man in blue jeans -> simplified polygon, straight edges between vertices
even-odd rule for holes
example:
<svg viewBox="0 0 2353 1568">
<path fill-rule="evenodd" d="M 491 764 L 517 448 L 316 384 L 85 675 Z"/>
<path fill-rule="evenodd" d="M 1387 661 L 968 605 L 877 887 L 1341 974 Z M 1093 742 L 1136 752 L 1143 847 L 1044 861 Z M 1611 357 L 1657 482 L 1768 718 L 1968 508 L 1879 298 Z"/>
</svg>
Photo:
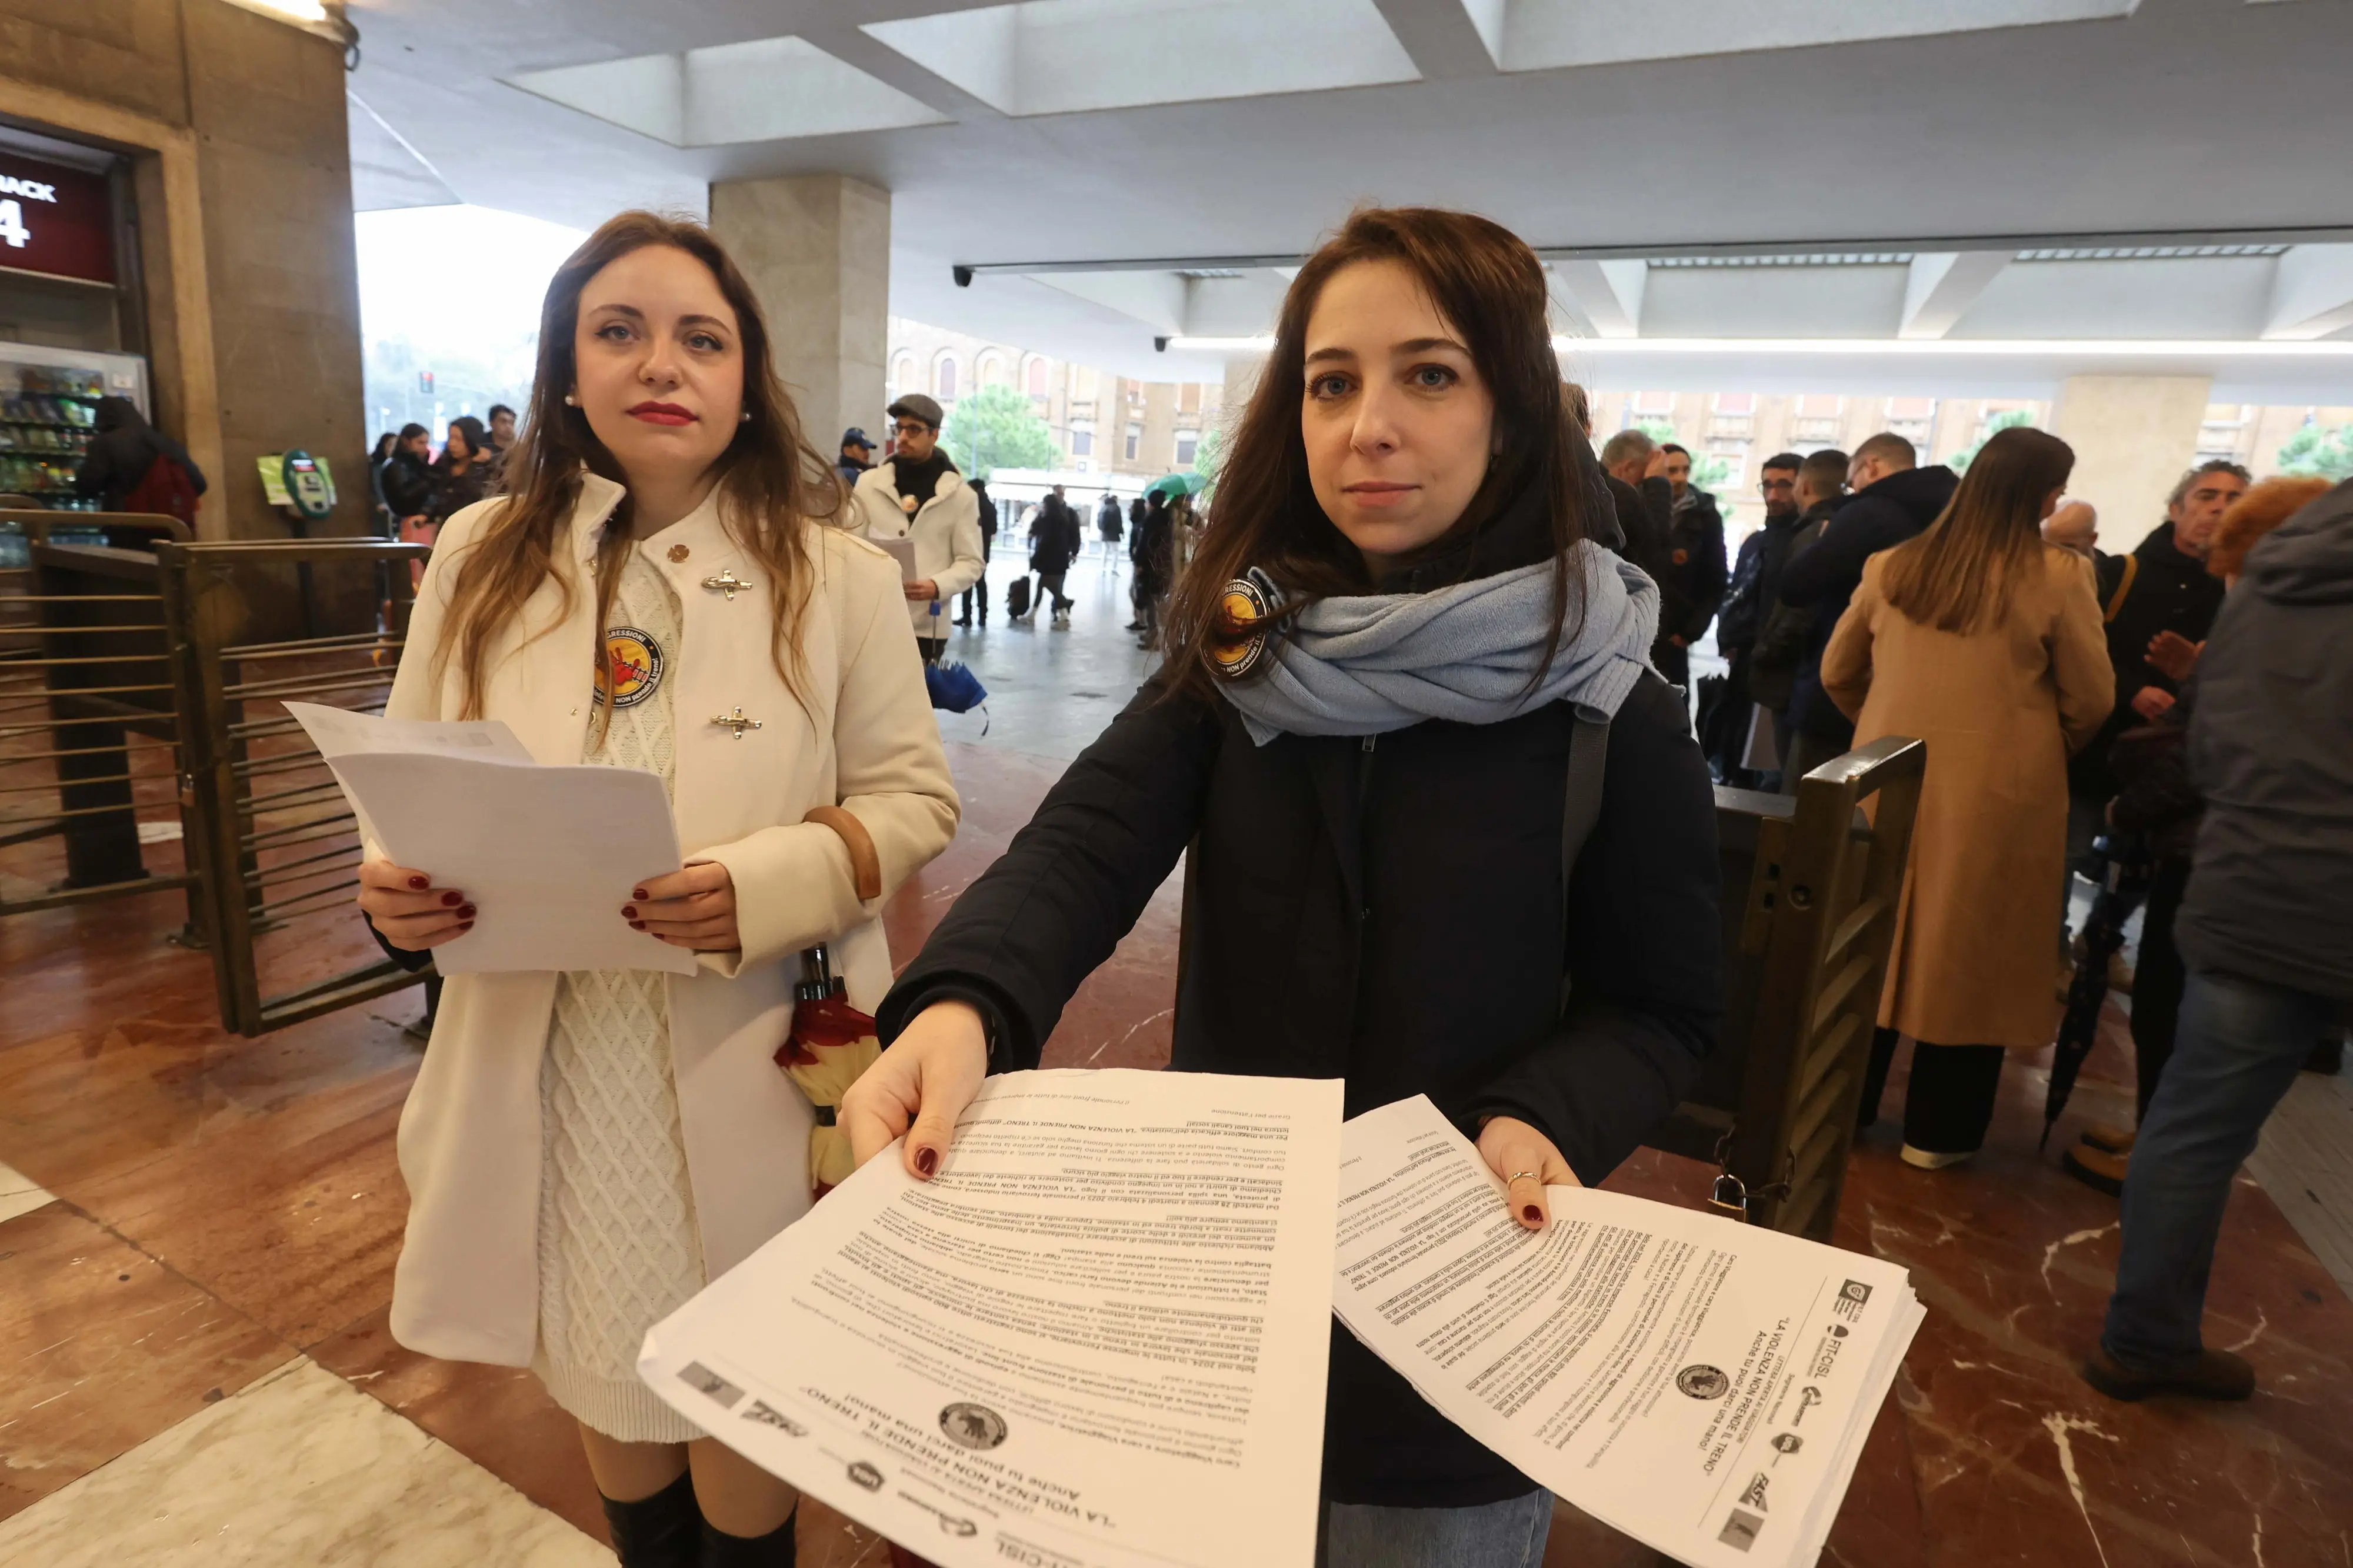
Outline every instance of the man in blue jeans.
<svg viewBox="0 0 2353 1568">
<path fill-rule="evenodd" d="M 2189 772 L 2206 799 L 2188 892 L 2175 921 L 2176 942 L 2189 970 L 2175 1047 L 2135 1146 L 2123 1196 L 2122 1251 L 2101 1342 L 2082 1369 L 2086 1381 L 2109 1396 L 2129 1401 L 2166 1392 L 2227 1400 L 2249 1397 L 2256 1378 L 2243 1357 L 2202 1347 L 2200 1328 L 2209 1275 L 2232 1177 L 2315 1045 L 2353 1002 L 2353 479 L 2313 500 L 2253 549 L 2216 621 L 2197 670 L 2198 698 L 2188 742 Z"/>
</svg>

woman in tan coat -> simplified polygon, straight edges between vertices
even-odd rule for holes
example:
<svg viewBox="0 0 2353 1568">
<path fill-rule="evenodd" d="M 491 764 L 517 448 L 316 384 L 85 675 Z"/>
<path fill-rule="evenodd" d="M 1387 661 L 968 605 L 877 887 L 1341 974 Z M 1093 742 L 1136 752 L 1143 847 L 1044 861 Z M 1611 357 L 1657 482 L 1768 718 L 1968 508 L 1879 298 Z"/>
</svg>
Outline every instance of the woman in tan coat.
<svg viewBox="0 0 2353 1568">
<path fill-rule="evenodd" d="M 878 912 L 890 890 L 948 845 L 959 815 L 892 560 L 824 522 L 839 489 L 776 377 L 755 296 L 701 227 L 634 212 L 607 222 L 558 271 L 546 295 L 531 417 L 504 495 L 451 517 L 427 569 L 387 713 L 396 718 L 503 721 L 539 763 L 638 767 L 663 779 L 686 863 L 679 872 L 612 884 L 610 918 L 695 954 L 696 970 L 462 973 L 453 975 L 400 1127 L 398 1162 L 412 1201 L 390 1321 L 401 1343 L 436 1356 L 532 1369 L 575 1418 L 625 1568 L 790 1564 L 795 1493 L 681 1418 L 638 1380 L 634 1364 L 646 1331 L 807 1210 L 812 1108 L 773 1060 L 788 1030 L 803 949 L 828 943 L 857 1006 L 875 1007 L 892 978 Z M 501 911 L 468 895 L 466 865 L 396 866 L 372 854 L 362 868 L 361 906 L 394 949 L 457 952 Z"/>
<path fill-rule="evenodd" d="M 1856 723 L 1856 744 L 1895 734 L 1926 740 L 1928 761 L 1862 1114 L 1873 1118 L 1899 1033 L 1918 1042 L 1906 1094 L 1903 1158 L 1931 1170 L 1966 1160 L 1983 1143 L 2006 1049 L 2034 1050 L 2051 1043 L 2058 1019 L 2054 948 L 2067 810 L 2066 756 L 2090 738 L 2113 706 L 2114 684 L 2088 562 L 2041 542 L 2038 524 L 2052 512 L 2073 468 L 2073 450 L 2054 437 L 2022 426 L 1997 433 L 1978 454 L 1943 515 L 1915 540 L 1873 557 L 1821 660 L 1824 690 Z"/>
</svg>

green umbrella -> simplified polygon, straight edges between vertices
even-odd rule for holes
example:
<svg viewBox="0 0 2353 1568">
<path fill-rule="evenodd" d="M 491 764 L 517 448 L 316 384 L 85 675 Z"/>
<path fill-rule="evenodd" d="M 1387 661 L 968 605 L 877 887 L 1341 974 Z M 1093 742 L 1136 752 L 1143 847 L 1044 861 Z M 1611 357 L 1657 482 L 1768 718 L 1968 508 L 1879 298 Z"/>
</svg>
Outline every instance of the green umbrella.
<svg viewBox="0 0 2353 1568">
<path fill-rule="evenodd" d="M 1208 486 L 1208 477 L 1197 471 L 1170 474 L 1152 482 L 1144 492 L 1148 496 L 1157 494 L 1174 498 L 1182 495 L 1197 494 Z"/>
</svg>

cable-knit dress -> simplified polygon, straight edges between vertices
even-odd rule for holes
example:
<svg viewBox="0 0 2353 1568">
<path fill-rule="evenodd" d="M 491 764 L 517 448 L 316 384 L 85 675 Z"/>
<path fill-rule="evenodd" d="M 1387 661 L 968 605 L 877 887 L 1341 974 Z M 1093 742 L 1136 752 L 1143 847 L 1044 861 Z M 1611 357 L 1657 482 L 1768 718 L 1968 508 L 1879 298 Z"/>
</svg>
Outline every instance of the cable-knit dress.
<svg viewBox="0 0 2353 1568">
<path fill-rule="evenodd" d="M 622 1441 L 677 1443 L 705 1435 L 653 1395 L 634 1371 L 644 1333 L 707 1284 L 684 1147 L 672 1064 L 666 974 L 652 971 L 562 973 L 542 1066 L 543 1172 L 539 1227 L 540 1337 L 533 1365 L 559 1405 L 591 1428 Z M 653 771 L 675 795 L 673 695 L 682 626 L 681 606 L 639 541 L 624 562 L 607 632 L 605 675 L 596 694 L 606 724 L 600 740 L 593 723 L 584 762 Z"/>
</svg>

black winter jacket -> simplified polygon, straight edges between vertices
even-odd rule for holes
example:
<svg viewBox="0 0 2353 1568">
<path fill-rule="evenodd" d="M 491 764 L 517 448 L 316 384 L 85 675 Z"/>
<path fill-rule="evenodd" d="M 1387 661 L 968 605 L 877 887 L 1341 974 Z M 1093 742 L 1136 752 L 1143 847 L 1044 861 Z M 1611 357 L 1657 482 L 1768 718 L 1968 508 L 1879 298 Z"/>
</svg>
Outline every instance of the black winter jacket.
<svg viewBox="0 0 2353 1568">
<path fill-rule="evenodd" d="M 2203 561 L 2179 549 L 2169 522 L 2153 531 L 2128 556 L 2099 556 L 2095 571 L 2097 592 L 2104 613 L 2122 589 L 2123 601 L 2106 626 L 2107 647 L 2116 682 L 2116 706 L 2099 731 L 2069 763 L 2070 794 L 2094 804 L 2105 803 L 2121 785 L 2108 757 L 2114 742 L 2123 731 L 2146 722 L 2131 705 L 2133 697 L 2148 686 L 2179 696 L 2179 685 L 2147 662 L 2147 652 L 2150 641 L 2163 631 L 2175 631 L 2194 644 L 2206 638 L 2223 600 L 2223 584 L 2207 571 Z M 2135 563 L 2129 585 L 2124 582 L 2127 559 Z"/>
<path fill-rule="evenodd" d="M 436 489 L 432 468 L 410 451 L 397 449 L 384 467 L 380 482 L 385 502 L 396 523 L 412 517 L 435 515 Z"/>
<path fill-rule="evenodd" d="M 2197 671 L 2197 698 L 2188 741 L 2189 772 L 2206 800 L 2188 893 L 2175 922 L 2177 944 L 2190 966 L 2353 1002 L 2353 480 L 2347 480 L 2293 515 L 2249 552 L 2242 578 L 2216 616 Z"/>
<path fill-rule="evenodd" d="M 151 426 L 128 399 L 111 395 L 100 398 L 93 416 L 96 431 L 77 468 L 73 488 L 78 496 L 98 500 L 102 511 L 121 511 L 125 499 L 139 488 L 158 457 L 170 458 L 183 468 L 193 494 L 201 497 L 207 491 L 207 479 L 180 443 Z"/>
<path fill-rule="evenodd" d="M 1779 605 L 1779 580 L 1788 557 L 1790 542 L 1806 520 L 1795 510 L 1781 517 L 1768 516 L 1762 526 L 1743 541 L 1722 601 L 1717 629 L 1717 648 L 1727 655 L 1754 646 L 1769 612 Z"/>
<path fill-rule="evenodd" d="M 1680 634 L 1686 647 L 1697 644 L 1714 620 L 1725 591 L 1728 575 L 1724 523 L 1712 496 L 1694 488 L 1689 490 L 1683 505 L 1673 502 L 1671 481 L 1647 479 L 1642 487 L 1646 501 L 1658 510 L 1658 497 L 1665 498 L 1659 558 L 1646 566 L 1662 591 L 1661 641 Z"/>
<path fill-rule="evenodd" d="M 1064 499 L 1050 494 L 1043 500 L 1030 530 L 1033 550 L 1029 563 L 1031 569 L 1047 575 L 1065 573 L 1082 550 L 1082 528 L 1077 513 Z"/>
<path fill-rule="evenodd" d="M 1959 485 L 1959 478 L 1949 467 L 1938 465 L 1891 473 L 1847 499 L 1810 548 L 1793 556 L 1784 567 L 1779 594 L 1784 603 L 1814 610 L 1814 633 L 1799 672 L 1788 712 L 1793 729 L 1844 747 L 1852 742 L 1854 727 L 1823 691 L 1820 676 L 1820 657 L 1861 581 L 1864 563 L 1870 556 L 1909 541 L 1926 529 L 1942 511 Z"/>
<path fill-rule="evenodd" d="M 1071 994 L 1126 933 L 1182 856 L 1187 868 L 1187 934 L 1176 989 L 1173 1068 L 1345 1079 L 1348 1115 L 1423 1091 L 1471 1133 L 1482 1115 L 1511 1114 L 1544 1131 L 1588 1184 L 1606 1176 L 1687 1090 L 1715 1037 L 1723 1005 L 1714 800 L 1709 776 L 1674 689 L 1646 675 L 1613 721 L 1599 816 L 1563 900 L 1559 853 L 1573 715 L 1559 704 L 1484 726 L 1430 721 L 1372 738 L 1282 736 L 1257 747 L 1223 699 L 1143 692 L 1070 768 L 1002 858 L 959 900 L 878 1011 L 886 1042 L 927 1003 L 951 994 L 974 1002 L 989 1024 L 992 1071 L 1034 1067 Z M 1323 1486 L 1338 1500 L 1410 1506 L 1465 1506 L 1525 1495 L 1535 1484 L 1443 1418 L 1348 1333 L 1333 1335 Z M 1549 558 L 1551 524 L 1541 505 L 1519 504 L 1468 539 L 1398 573 L 1390 591 L 1419 592 Z M 1564 1014 L 1558 986 L 1565 966 L 1576 988 Z"/>
</svg>

